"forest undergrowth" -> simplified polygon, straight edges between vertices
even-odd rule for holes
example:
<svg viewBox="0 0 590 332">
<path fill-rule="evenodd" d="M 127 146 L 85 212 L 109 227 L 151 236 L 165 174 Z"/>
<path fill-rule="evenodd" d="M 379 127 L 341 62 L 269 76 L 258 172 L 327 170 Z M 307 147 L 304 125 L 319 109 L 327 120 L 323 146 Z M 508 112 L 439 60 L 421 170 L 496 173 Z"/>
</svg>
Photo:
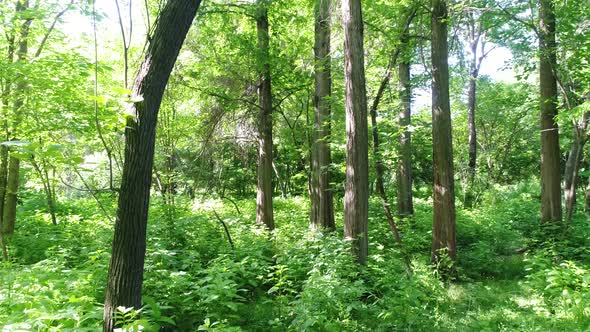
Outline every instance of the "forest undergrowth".
<svg viewBox="0 0 590 332">
<path fill-rule="evenodd" d="M 538 185 L 526 184 L 491 188 L 474 209 L 457 209 L 458 281 L 442 281 L 429 263 L 432 221 L 431 201 L 417 198 L 415 217 L 398 222 L 405 242 L 403 251 L 395 244 L 378 200 L 370 201 L 370 255 L 366 267 L 356 266 L 340 233 L 324 234 L 308 230 L 309 203 L 303 198 L 274 199 L 277 229 L 272 235 L 255 225 L 255 206 L 253 200 L 237 200 L 235 205 L 227 200 L 178 200 L 173 208 L 154 198 L 148 229 L 148 246 L 144 276 L 144 307 L 138 312 L 120 307 L 118 313 L 128 331 L 521 331 L 589 331 L 590 325 L 590 225 L 581 211 L 565 231 L 539 226 Z M 59 225 L 53 226 L 44 211 L 42 197 L 31 193 L 19 211 L 18 230 L 9 241 L 11 260 L 1 264 L 0 321 L 3 331 L 92 331 L 100 330 L 112 230 L 110 223 L 90 199 L 76 199 L 60 203 L 58 209 Z M 410 254 L 413 272 L 411 277 L 406 276 L 402 252 Z M 227 224 L 235 249 L 231 246 L 221 222 Z M 337 228 L 341 229 L 343 215 L 337 214 Z"/>
</svg>

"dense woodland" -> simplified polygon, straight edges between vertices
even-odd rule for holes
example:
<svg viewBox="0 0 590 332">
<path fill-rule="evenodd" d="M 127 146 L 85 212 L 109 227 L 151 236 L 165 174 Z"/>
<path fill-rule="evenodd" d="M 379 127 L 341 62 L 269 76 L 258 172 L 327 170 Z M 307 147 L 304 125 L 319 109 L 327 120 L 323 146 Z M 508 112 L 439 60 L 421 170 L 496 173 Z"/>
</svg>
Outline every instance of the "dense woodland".
<svg viewBox="0 0 590 332">
<path fill-rule="evenodd" d="M 589 331 L 590 325 L 590 153 L 586 147 L 590 132 L 590 7 L 586 0 L 145 0 L 1 0 L 0 5 L 0 209 L 0 325 L 3 331 L 476 331 Z"/>
</svg>

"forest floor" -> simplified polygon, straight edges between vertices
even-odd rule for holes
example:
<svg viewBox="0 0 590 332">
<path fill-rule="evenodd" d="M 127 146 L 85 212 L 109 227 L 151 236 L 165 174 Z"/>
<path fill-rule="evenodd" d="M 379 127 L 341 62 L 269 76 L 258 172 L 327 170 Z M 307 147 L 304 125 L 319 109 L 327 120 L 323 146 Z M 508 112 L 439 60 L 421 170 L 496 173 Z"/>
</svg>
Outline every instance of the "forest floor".
<svg viewBox="0 0 590 332">
<path fill-rule="evenodd" d="M 399 222 L 406 250 L 412 257 L 413 276 L 406 278 L 401 251 L 392 240 L 378 200 L 371 200 L 370 223 L 370 257 L 366 267 L 360 268 L 354 264 L 339 233 L 326 235 L 310 232 L 307 226 L 308 202 L 302 198 L 275 199 L 276 232 L 270 236 L 254 224 L 254 200 L 237 200 L 235 205 L 226 200 L 180 200 L 173 209 L 154 198 L 150 215 L 144 289 L 144 305 L 140 318 L 134 310 L 121 309 L 120 318 L 128 331 L 140 327 L 148 331 L 335 331 L 590 331 L 590 222 L 580 212 L 566 231 L 539 228 L 536 185 L 524 184 L 518 186 L 498 187 L 482 197 L 476 208 L 469 210 L 458 208 L 458 282 L 442 282 L 429 262 L 432 214 L 428 194 L 416 198 L 416 212 L 413 219 Z M 19 210 L 19 226 L 10 240 L 11 261 L 0 264 L 0 325 L 3 331 L 94 331 L 100 328 L 112 229 L 110 222 L 92 200 L 81 198 L 60 202 L 58 214 L 60 225 L 52 226 L 45 212 L 42 197 L 30 192 Z M 228 225 L 235 247 L 233 251 L 215 213 Z M 114 200 L 104 197 L 107 209 L 114 209 Z M 337 212 L 337 224 L 342 225 L 342 214 Z M 335 209 L 341 211 L 341 202 Z"/>
</svg>

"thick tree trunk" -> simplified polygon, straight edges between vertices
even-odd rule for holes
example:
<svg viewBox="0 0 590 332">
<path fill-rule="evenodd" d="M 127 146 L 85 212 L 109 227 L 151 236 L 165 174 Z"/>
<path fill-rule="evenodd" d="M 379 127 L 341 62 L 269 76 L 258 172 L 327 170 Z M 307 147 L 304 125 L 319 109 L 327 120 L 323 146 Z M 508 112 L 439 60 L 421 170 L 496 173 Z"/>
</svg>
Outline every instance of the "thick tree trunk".
<svg viewBox="0 0 590 332">
<path fill-rule="evenodd" d="M 432 107 L 434 184 L 433 203 L 433 239 L 431 257 L 432 263 L 439 263 L 442 254 L 447 255 L 452 260 L 456 260 L 456 237 L 455 214 L 454 179 L 451 117 L 449 93 L 448 52 L 447 29 L 447 5 L 446 0 L 432 0 L 431 4 L 432 12 L 431 22 L 432 26 Z"/>
<path fill-rule="evenodd" d="M 368 198 L 369 194 L 368 175 L 368 134 L 367 107 L 364 64 L 363 31 L 361 0 L 342 0 L 342 16 L 344 35 L 344 43 L 346 110 L 347 151 L 346 162 L 346 180 L 344 210 L 344 233 L 345 239 L 352 241 L 352 251 L 360 264 L 365 264 L 368 253 Z"/>
<path fill-rule="evenodd" d="M 154 151 L 157 117 L 164 91 L 179 52 L 200 4 L 200 0 L 168 0 L 159 17 L 158 23 L 149 44 L 147 53 L 136 78 L 133 90 L 134 97 L 139 100 L 129 106 L 125 134 L 125 158 L 115 226 L 112 253 L 109 270 L 104 309 L 104 331 L 112 332 L 115 326 L 114 315 L 118 306 L 140 308 L 146 241 L 146 232 Z"/>
<path fill-rule="evenodd" d="M 556 28 L 553 0 L 541 0 L 539 11 L 540 73 L 541 147 L 541 222 L 562 222 L 560 167 L 560 154 L 558 125 L 555 118 L 557 114 L 557 79 L 555 75 L 556 65 L 556 38 L 555 34 Z"/>
<path fill-rule="evenodd" d="M 397 170 L 397 206 L 399 216 L 404 217 L 413 215 L 414 211 L 413 206 L 412 183 L 412 158 L 411 133 L 409 128 L 411 119 L 411 83 L 410 62 L 404 59 L 398 66 L 399 78 L 398 88 L 400 99 L 400 110 L 398 118 L 399 127 L 404 131 L 400 135 L 399 139 L 400 149 L 400 160 Z"/>
<path fill-rule="evenodd" d="M 332 193 L 330 189 L 330 178 L 331 150 L 330 146 L 331 124 L 331 65 L 330 46 L 331 38 L 330 15 L 330 0 L 316 0 L 315 11 L 315 44 L 314 48 L 315 58 L 315 94 L 313 99 L 314 105 L 314 128 L 312 152 L 311 209 L 310 220 L 312 228 L 334 230 L 335 228 L 333 201 Z"/>
<path fill-rule="evenodd" d="M 258 50 L 259 98 L 258 136 L 259 144 L 257 175 L 257 210 L 256 221 L 260 224 L 265 225 L 267 229 L 272 230 L 275 228 L 273 213 L 273 191 L 272 182 L 273 160 L 273 146 L 272 131 L 273 127 L 272 114 L 273 109 L 272 100 L 270 66 L 269 43 L 268 0 L 257 0 L 257 4 L 258 8 L 256 20 L 257 26 Z"/>
</svg>

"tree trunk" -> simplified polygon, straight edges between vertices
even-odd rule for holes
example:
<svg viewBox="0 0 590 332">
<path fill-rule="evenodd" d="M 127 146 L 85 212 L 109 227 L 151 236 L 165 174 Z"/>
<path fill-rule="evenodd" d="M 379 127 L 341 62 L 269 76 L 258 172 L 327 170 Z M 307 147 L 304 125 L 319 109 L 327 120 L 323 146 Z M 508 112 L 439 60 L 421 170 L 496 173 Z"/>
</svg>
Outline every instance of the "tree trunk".
<svg viewBox="0 0 590 332">
<path fill-rule="evenodd" d="M 541 0 L 539 11 L 540 73 L 541 149 L 541 222 L 562 222 L 562 216 L 560 170 L 560 156 L 558 124 L 555 119 L 557 112 L 557 80 L 555 75 L 556 65 L 556 50 L 555 31 L 556 27 L 553 0 Z"/>
<path fill-rule="evenodd" d="M 402 217 L 412 216 L 414 212 L 413 206 L 412 183 L 412 154 L 410 125 L 411 115 L 411 84 L 410 80 L 411 76 L 409 60 L 403 59 L 398 66 L 399 78 L 398 88 L 400 99 L 400 110 L 398 120 L 400 130 L 403 130 L 399 137 L 400 151 L 400 160 L 397 170 L 397 193 L 398 215 Z"/>
<path fill-rule="evenodd" d="M 6 188 L 2 220 L 2 232 L 6 235 L 14 234 L 17 207 L 20 169 L 20 160 L 11 156 L 10 155 L 8 165 L 8 176 Z"/>
<path fill-rule="evenodd" d="M 125 157 L 115 227 L 104 309 L 104 331 L 112 332 L 116 324 L 114 317 L 117 306 L 140 308 L 146 241 L 146 232 L 154 152 L 157 117 L 163 94 L 177 57 L 200 4 L 201 0 L 168 0 L 160 13 L 157 25 L 148 46 L 147 53 L 136 78 L 132 95 L 138 100 L 129 106 L 125 132 Z"/>
<path fill-rule="evenodd" d="M 477 59 L 477 48 L 479 39 L 475 39 L 475 36 L 472 36 L 471 50 L 472 56 L 470 60 L 470 74 L 468 86 L 468 148 L 469 152 L 468 165 L 468 174 L 467 185 L 465 189 L 465 193 L 464 206 L 469 208 L 473 206 L 474 195 L 473 190 L 473 186 L 476 172 L 477 156 L 477 135 L 475 118 L 477 85 L 477 81 L 479 73 Z"/>
<path fill-rule="evenodd" d="M 590 116 L 590 112 L 585 112 L 580 123 L 575 124 L 574 129 L 574 140 L 570 149 L 566 163 L 564 174 L 564 193 L 566 213 L 566 223 L 570 223 L 576 206 L 577 196 L 576 189 L 578 181 L 578 175 L 580 163 L 583 157 L 583 150 L 588 138 L 587 129 Z"/>
<path fill-rule="evenodd" d="M 331 38 L 330 15 L 330 0 L 316 0 L 315 11 L 315 44 L 314 48 L 315 60 L 315 94 L 313 99 L 314 103 L 314 124 L 312 160 L 311 210 L 310 219 L 312 228 L 334 230 L 335 226 L 332 191 L 330 189 L 330 178 L 331 150 L 330 146 L 331 124 L 331 65 L 330 46 Z"/>
<path fill-rule="evenodd" d="M 55 212 L 54 195 L 54 191 L 52 190 L 51 181 L 47 169 L 45 162 L 42 162 L 43 169 L 40 164 L 36 161 L 34 156 L 31 157 L 31 162 L 41 181 L 46 195 L 46 200 L 48 211 L 50 215 L 53 225 L 57 225 L 57 221 Z"/>
<path fill-rule="evenodd" d="M 345 239 L 352 241 L 352 250 L 359 264 L 365 264 L 368 253 L 368 197 L 369 193 L 368 176 L 368 132 L 366 92 L 364 66 L 363 28 L 361 0 L 342 0 L 342 18 L 344 34 L 344 41 L 346 112 L 347 150 L 346 161 L 346 181 L 344 211 L 344 233 Z"/>
<path fill-rule="evenodd" d="M 8 176 L 9 150 L 7 146 L 1 144 L 0 149 L 0 233 L 4 233 L 4 224 L 3 220 L 4 206 L 5 199 L 7 186 Z"/>
<path fill-rule="evenodd" d="M 452 135 L 449 89 L 448 54 L 447 27 L 447 5 L 446 0 L 432 0 L 431 4 L 432 12 L 431 22 L 432 26 L 432 109 L 433 145 L 434 188 L 433 199 L 433 239 L 431 257 L 433 263 L 439 263 L 446 254 L 452 260 L 456 260 L 456 237 L 455 214 L 454 181 Z"/>
<path fill-rule="evenodd" d="M 583 146 L 585 145 L 585 141 L 581 141 L 576 137 L 573 142 L 569 153 L 564 172 L 564 193 L 566 213 L 566 221 L 567 223 L 571 222 L 572 217 L 575 210 L 576 200 L 576 190 L 578 170 L 579 163 L 583 154 Z"/>
<path fill-rule="evenodd" d="M 6 187 L 4 194 L 4 201 L 0 202 L 4 205 L 2 211 L 2 231 L 6 235 L 13 234 L 15 225 L 18 197 L 20 164 L 20 160 L 9 154 Z M 17 134 L 17 130 L 22 120 L 22 110 L 24 103 L 24 98 L 27 82 L 22 78 L 17 81 L 16 87 L 14 91 L 15 97 L 13 108 L 14 108 L 15 116 L 11 129 L 9 129 L 8 138 L 14 141 Z M 32 22 L 32 18 L 26 18 L 20 26 L 18 46 L 16 52 L 17 62 L 22 63 L 26 61 L 28 52 L 28 42 L 30 27 Z M 16 3 L 16 12 L 18 17 L 20 13 L 27 11 L 29 8 L 29 0 L 23 0 Z"/>
<path fill-rule="evenodd" d="M 260 224 L 265 225 L 267 229 L 272 230 L 275 228 L 273 213 L 272 167 L 273 156 L 272 123 L 272 100 L 270 66 L 269 43 L 268 0 L 257 0 L 258 10 L 256 20 L 257 25 L 258 53 L 259 97 L 258 137 L 259 141 L 258 166 L 257 169 L 257 198 L 256 221 Z"/>
</svg>

